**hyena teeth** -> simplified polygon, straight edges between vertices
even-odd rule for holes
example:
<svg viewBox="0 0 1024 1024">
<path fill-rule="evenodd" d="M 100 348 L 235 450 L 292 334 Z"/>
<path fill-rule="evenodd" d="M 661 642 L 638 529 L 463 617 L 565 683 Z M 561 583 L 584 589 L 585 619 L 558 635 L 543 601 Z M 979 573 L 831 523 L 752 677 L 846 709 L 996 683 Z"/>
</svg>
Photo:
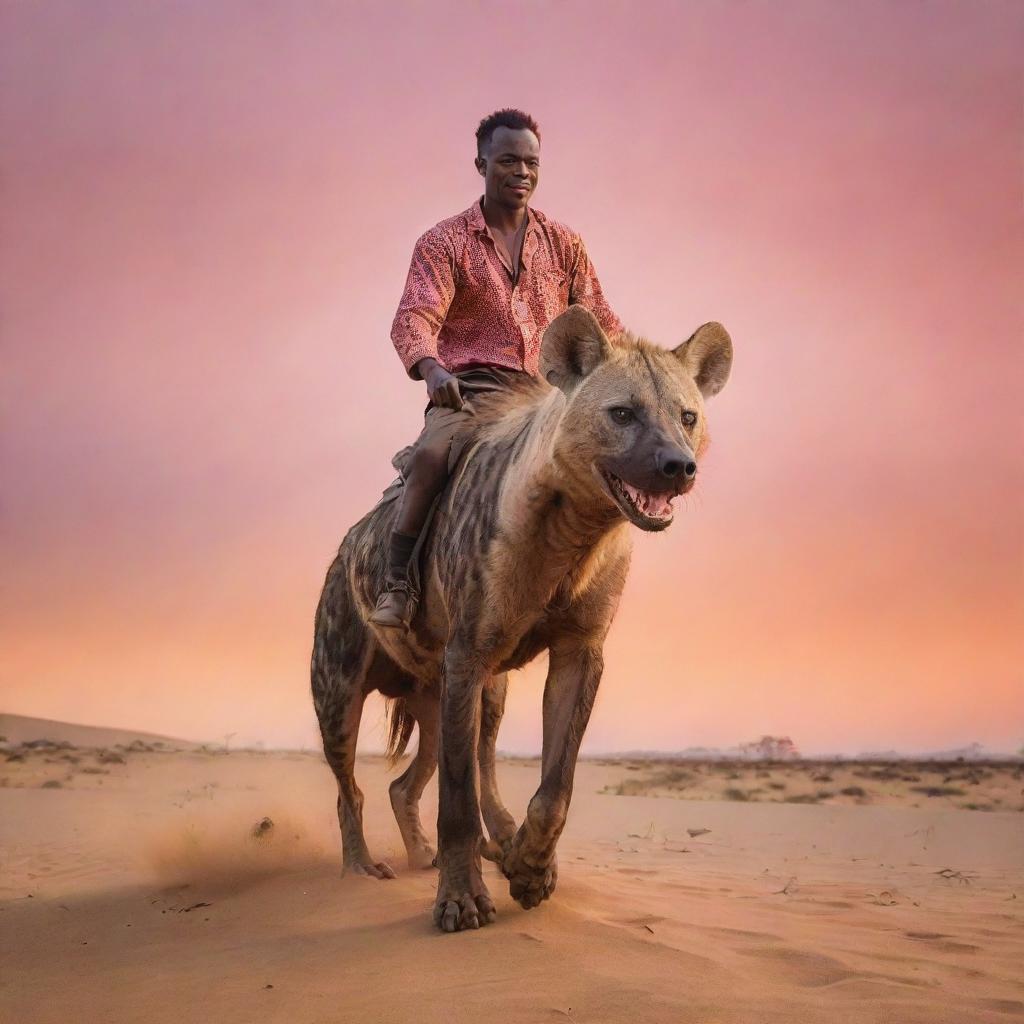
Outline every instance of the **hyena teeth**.
<svg viewBox="0 0 1024 1024">
<path fill-rule="evenodd" d="M 662 493 L 644 492 L 609 472 L 608 477 L 616 493 L 639 514 L 655 519 L 665 519 L 673 512 L 672 501 L 674 495 L 670 493 Z"/>
</svg>

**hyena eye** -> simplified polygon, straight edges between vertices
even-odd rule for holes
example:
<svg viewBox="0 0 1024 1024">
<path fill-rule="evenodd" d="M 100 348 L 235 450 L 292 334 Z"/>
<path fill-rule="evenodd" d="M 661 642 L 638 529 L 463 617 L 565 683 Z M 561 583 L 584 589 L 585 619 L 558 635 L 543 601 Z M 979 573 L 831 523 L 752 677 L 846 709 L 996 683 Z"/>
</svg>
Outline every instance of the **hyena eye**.
<svg viewBox="0 0 1024 1024">
<path fill-rule="evenodd" d="M 635 418 L 633 411 L 626 407 L 616 407 L 609 410 L 609 413 L 614 422 L 619 425 L 626 425 L 632 422 Z"/>
<path fill-rule="evenodd" d="M 697 421 L 697 414 L 692 411 L 684 411 L 682 414 L 682 421 L 685 427 L 691 427 L 695 425 Z"/>
</svg>

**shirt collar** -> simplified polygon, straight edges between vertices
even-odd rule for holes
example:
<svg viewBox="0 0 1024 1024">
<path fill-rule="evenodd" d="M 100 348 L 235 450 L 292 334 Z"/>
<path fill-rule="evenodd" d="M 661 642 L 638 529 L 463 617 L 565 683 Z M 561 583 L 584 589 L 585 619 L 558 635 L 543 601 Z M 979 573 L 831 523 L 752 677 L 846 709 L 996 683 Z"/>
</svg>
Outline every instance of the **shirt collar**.
<svg viewBox="0 0 1024 1024">
<path fill-rule="evenodd" d="M 479 234 L 488 234 L 488 228 L 483 216 L 482 205 L 484 197 L 482 195 L 465 213 L 470 229 Z M 527 206 L 527 217 L 526 238 L 536 232 L 540 214 Z"/>
</svg>

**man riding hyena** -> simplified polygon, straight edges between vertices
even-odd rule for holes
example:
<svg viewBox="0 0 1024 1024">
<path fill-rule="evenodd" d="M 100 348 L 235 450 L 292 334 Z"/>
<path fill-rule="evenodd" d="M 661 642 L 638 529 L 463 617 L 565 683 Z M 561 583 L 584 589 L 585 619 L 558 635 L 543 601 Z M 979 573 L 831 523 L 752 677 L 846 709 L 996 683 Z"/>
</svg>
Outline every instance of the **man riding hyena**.
<svg viewBox="0 0 1024 1024">
<path fill-rule="evenodd" d="M 521 111 L 503 110 L 483 120 L 477 131 L 477 165 L 486 193 L 465 212 L 442 222 L 419 238 L 391 336 L 409 375 L 426 383 L 430 399 L 421 436 L 399 464 L 402 480 L 347 534 L 329 570 L 317 611 L 312 666 L 313 695 L 327 758 L 338 783 L 338 811 L 346 869 L 380 878 L 395 877 L 391 867 L 370 857 L 362 829 L 362 794 L 353 779 L 357 733 L 365 696 L 377 689 L 390 700 L 390 753 L 400 755 L 417 724 L 419 745 L 410 767 L 389 788 L 411 867 L 429 867 L 436 859 L 420 824 L 418 805 L 423 789 L 440 764 L 435 924 L 449 932 L 492 922 L 496 913 L 481 872 L 481 853 L 497 861 L 520 905 L 533 908 L 555 889 L 555 847 L 567 817 L 576 759 L 602 674 L 602 648 L 627 574 L 631 523 L 647 531 L 664 530 L 673 521 L 672 499 L 692 488 L 706 437 L 704 400 L 724 387 L 732 363 L 732 343 L 720 324 L 707 324 L 672 351 L 626 333 L 606 302 L 580 236 L 528 206 L 538 181 L 540 140 L 536 122 Z M 544 695 L 541 782 L 518 829 L 497 792 L 494 745 L 504 708 L 508 674 L 546 650 L 550 658 Z M 491 840 L 484 846 L 481 817 Z"/>
</svg>

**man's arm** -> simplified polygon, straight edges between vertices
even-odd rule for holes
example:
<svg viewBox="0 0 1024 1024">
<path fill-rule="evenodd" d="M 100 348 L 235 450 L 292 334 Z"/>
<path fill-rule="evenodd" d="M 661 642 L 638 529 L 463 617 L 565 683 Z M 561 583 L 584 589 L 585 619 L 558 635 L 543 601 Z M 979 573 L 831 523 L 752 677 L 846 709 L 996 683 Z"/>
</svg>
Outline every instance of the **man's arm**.
<svg viewBox="0 0 1024 1024">
<path fill-rule="evenodd" d="M 573 247 L 574 256 L 570 286 L 569 302 L 581 304 L 592 312 L 607 335 L 616 335 L 624 330 L 622 323 L 611 309 L 605 298 L 594 267 L 590 260 L 582 239 L 579 235 L 575 235 Z"/>
<path fill-rule="evenodd" d="M 391 339 L 410 377 L 425 380 L 432 401 L 437 405 L 461 408 L 457 381 L 445 368 L 438 358 L 437 337 L 455 294 L 454 257 L 444 239 L 432 231 L 423 235 L 416 243 L 405 286 L 391 330 Z"/>
</svg>

